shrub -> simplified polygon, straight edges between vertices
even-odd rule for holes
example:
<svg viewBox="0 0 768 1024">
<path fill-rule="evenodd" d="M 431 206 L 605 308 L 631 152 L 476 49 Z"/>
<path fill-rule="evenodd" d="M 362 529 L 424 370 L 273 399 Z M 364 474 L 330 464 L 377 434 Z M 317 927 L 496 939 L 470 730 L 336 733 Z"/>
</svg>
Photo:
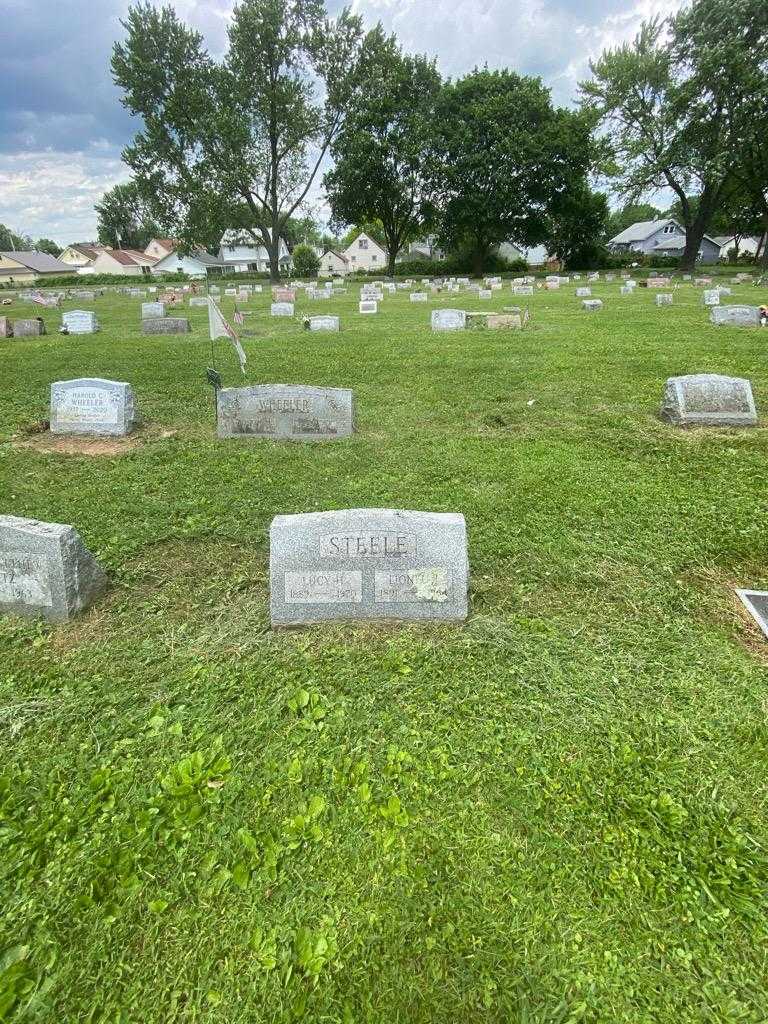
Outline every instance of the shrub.
<svg viewBox="0 0 768 1024">
<path fill-rule="evenodd" d="M 293 251 L 292 256 L 295 273 L 303 278 L 305 276 L 310 277 L 316 275 L 320 268 L 321 262 L 320 258 L 314 250 L 310 246 L 303 244 L 299 244 Z"/>
</svg>

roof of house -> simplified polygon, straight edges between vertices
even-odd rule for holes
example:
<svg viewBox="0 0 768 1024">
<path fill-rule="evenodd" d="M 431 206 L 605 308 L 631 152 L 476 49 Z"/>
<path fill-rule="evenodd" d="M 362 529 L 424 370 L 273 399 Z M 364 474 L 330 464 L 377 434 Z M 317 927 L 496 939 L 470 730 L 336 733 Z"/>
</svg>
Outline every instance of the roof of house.
<svg viewBox="0 0 768 1024">
<path fill-rule="evenodd" d="M 152 238 L 149 244 L 155 243 L 170 253 L 175 249 L 178 244 L 177 240 L 165 238 Z"/>
<path fill-rule="evenodd" d="M 610 239 L 610 243 L 629 243 L 635 241 L 644 241 L 666 224 L 671 222 L 669 217 L 664 219 L 641 222 L 636 222 L 612 238 Z"/>
<path fill-rule="evenodd" d="M 87 243 L 72 243 L 65 248 L 78 252 L 87 258 L 92 260 L 96 258 L 100 252 L 105 251 L 106 247 L 94 245 Z"/>
<path fill-rule="evenodd" d="M 107 255 L 119 264 L 126 266 L 133 266 L 140 265 L 138 260 L 135 258 L 136 254 L 129 250 L 121 249 L 108 249 L 98 255 Z"/>
<path fill-rule="evenodd" d="M 0 253 L 4 257 L 15 261 L 26 268 L 36 272 L 45 273 L 58 272 L 66 274 L 72 274 L 72 268 L 51 255 L 36 251 L 12 251 Z"/>
<path fill-rule="evenodd" d="M 735 243 L 736 237 L 733 233 L 729 235 L 707 236 L 722 248 L 723 247 L 730 243 Z M 738 245 L 742 246 L 746 243 L 757 245 L 757 240 L 752 236 L 745 235 L 740 237 Z"/>
<path fill-rule="evenodd" d="M 358 242 L 360 238 L 365 238 L 375 246 L 383 253 L 385 253 L 384 248 L 372 237 L 364 232 L 360 232 L 348 245 L 345 251 L 350 250 Z"/>
<path fill-rule="evenodd" d="M 655 250 L 683 250 L 686 242 L 686 238 L 684 234 L 676 234 L 660 240 L 654 247 Z M 716 246 L 719 244 L 707 234 L 702 237 L 711 242 Z"/>
<path fill-rule="evenodd" d="M 185 255 L 189 258 L 196 260 L 204 266 L 226 266 L 225 261 L 216 256 L 214 256 L 203 250 L 196 250 Z M 163 262 L 176 253 L 174 249 L 166 256 L 161 258 L 157 263 Z"/>
<path fill-rule="evenodd" d="M 329 254 L 333 255 L 340 259 L 345 263 L 348 263 L 348 258 L 343 254 L 333 249 L 325 249 L 322 254 L 321 258 L 322 258 Z"/>
</svg>

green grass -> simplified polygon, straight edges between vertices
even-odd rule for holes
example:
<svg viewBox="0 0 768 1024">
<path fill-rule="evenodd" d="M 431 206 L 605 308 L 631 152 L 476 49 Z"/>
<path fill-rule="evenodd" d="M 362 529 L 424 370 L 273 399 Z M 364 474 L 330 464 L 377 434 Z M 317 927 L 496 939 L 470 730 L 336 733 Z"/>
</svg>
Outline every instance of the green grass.
<svg viewBox="0 0 768 1024">
<path fill-rule="evenodd" d="M 43 311 L 51 336 L 0 343 L 0 508 L 7 513 L 73 524 L 111 574 L 111 593 L 81 619 L 58 627 L 0 618 L 0 1021 L 251 1024 L 263 1022 L 485 1022 L 489 1024 L 763 1022 L 768 1018 L 766 951 L 768 693 L 764 644 L 733 598 L 734 585 L 768 588 L 767 430 L 678 432 L 655 419 L 666 376 L 704 370 L 749 377 L 768 425 L 767 331 L 710 327 L 699 289 L 680 287 L 673 308 L 656 309 L 651 292 L 620 297 L 617 283 L 592 287 L 606 307 L 584 314 L 571 288 L 532 297 L 533 324 L 524 332 L 430 333 L 429 310 L 440 304 L 492 310 L 515 302 L 507 289 L 491 302 L 450 295 L 413 307 L 403 293 L 385 299 L 376 318 L 356 314 L 357 290 L 327 303 L 297 300 L 297 312 L 340 312 L 341 335 L 308 335 L 299 324 L 266 317 L 267 294 L 252 302 L 247 380 L 352 387 L 358 399 L 358 433 L 346 441 L 317 446 L 216 440 L 204 370 L 210 362 L 205 310 L 190 309 L 191 337 L 141 337 L 138 300 L 117 295 L 65 304 L 96 309 L 104 329 L 94 337 L 59 337 L 57 311 Z M 287 633 L 269 630 L 267 529 L 275 514 L 361 506 L 461 511 L 469 524 L 472 612 L 465 628 L 334 626 Z M 47 416 L 49 382 L 84 375 L 131 381 L 148 424 L 141 447 L 115 458 L 66 456 L 18 446 L 19 433 Z M 220 341 L 217 358 L 228 386 L 241 382 L 233 353 Z M 728 301 L 758 302 L 756 288 L 742 287 Z"/>
</svg>

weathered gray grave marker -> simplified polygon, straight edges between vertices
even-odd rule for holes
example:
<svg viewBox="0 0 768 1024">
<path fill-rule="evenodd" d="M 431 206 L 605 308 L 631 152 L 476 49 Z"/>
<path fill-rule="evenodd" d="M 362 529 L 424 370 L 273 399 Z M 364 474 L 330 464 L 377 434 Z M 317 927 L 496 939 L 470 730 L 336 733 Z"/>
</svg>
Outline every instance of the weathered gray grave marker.
<svg viewBox="0 0 768 1024">
<path fill-rule="evenodd" d="M 349 389 L 320 388 L 300 385 L 269 384 L 238 388 L 226 388 L 217 390 L 218 434 L 220 438 L 242 438 L 308 441 L 336 440 L 349 436 L 354 432 L 354 393 Z"/>
<path fill-rule="evenodd" d="M 748 427 L 757 425 L 758 420 L 750 380 L 713 374 L 693 374 L 669 378 L 666 383 L 660 414 L 662 419 L 677 426 L 725 426 Z"/>
<path fill-rule="evenodd" d="M 0 612 L 12 613 L 28 617 L 40 617 L 57 622 L 68 620 L 89 606 L 107 587 L 107 577 L 72 526 L 10 516 L 0 516 Z"/>
<path fill-rule="evenodd" d="M 469 571 L 465 520 L 461 514 L 382 509 L 353 509 L 339 511 L 276 516 L 270 528 L 270 601 L 273 626 L 295 626 L 333 620 L 358 621 L 428 621 L 460 622 L 466 618 Z"/>
</svg>

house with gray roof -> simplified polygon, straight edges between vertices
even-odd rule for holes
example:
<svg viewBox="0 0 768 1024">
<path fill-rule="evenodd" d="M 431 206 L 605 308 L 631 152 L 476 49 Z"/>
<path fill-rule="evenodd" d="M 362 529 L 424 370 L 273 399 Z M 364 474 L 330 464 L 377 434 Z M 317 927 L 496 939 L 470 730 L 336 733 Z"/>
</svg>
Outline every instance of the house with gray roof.
<svg viewBox="0 0 768 1024">
<path fill-rule="evenodd" d="M 73 268 L 48 254 L 34 250 L 32 251 L 20 251 L 0 252 L 0 282 L 10 282 L 22 284 L 30 283 L 48 277 L 72 274 Z"/>
<path fill-rule="evenodd" d="M 610 239 L 606 246 L 614 253 L 637 252 L 650 257 L 657 256 L 681 256 L 685 245 L 685 229 L 675 219 L 668 218 L 642 222 L 637 222 Z M 705 235 L 697 257 L 701 263 L 715 263 L 719 258 L 720 247 L 709 237 Z"/>
</svg>

